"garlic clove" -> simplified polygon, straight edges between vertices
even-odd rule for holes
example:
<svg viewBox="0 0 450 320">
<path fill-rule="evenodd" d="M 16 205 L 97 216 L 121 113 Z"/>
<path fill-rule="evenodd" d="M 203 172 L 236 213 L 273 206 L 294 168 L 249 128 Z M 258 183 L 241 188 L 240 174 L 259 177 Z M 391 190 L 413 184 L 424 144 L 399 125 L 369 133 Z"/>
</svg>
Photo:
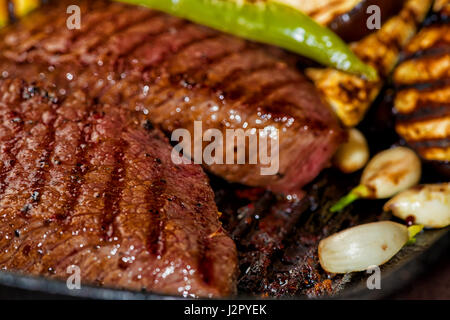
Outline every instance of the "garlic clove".
<svg viewBox="0 0 450 320">
<path fill-rule="evenodd" d="M 407 227 L 403 225 L 389 221 L 382 221 L 357 226 L 344 230 L 320 241 L 318 249 L 320 264 L 325 271 L 332 273 L 346 273 L 366 270 L 373 265 L 379 266 L 390 260 L 394 255 L 398 253 L 401 249 L 409 240 L 409 236 Z"/>
<path fill-rule="evenodd" d="M 408 148 L 402 147 L 397 147 L 392 149 L 386 150 L 379 153 L 369 161 L 362 175 L 361 184 L 366 186 L 371 192 L 370 198 L 382 199 L 391 197 L 398 193 L 415 185 L 420 181 L 421 175 L 421 162 L 415 152 Z"/>
<path fill-rule="evenodd" d="M 348 131 L 349 135 L 349 139 L 348 142 L 341 145 L 336 153 L 333 158 L 333 164 L 343 172 L 346 173 L 352 173 L 357 171 L 363 168 L 366 164 L 369 159 L 369 148 L 366 139 L 362 133 L 358 129 L 353 128 Z"/>
<path fill-rule="evenodd" d="M 447 183 L 418 186 L 410 189 L 399 194 L 386 203 L 384 207 L 384 211 L 392 211 L 395 217 L 405 220 L 412 218 L 413 222 L 419 224 L 423 225 L 428 228 L 442 228 L 450 225 L 450 183 Z"/>
</svg>

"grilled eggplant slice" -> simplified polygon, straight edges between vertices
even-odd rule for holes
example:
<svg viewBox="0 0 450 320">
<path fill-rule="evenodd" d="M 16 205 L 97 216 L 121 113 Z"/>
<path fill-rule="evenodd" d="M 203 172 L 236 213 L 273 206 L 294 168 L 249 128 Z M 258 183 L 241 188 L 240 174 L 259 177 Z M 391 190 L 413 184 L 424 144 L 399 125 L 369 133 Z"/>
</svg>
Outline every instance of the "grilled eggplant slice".
<svg viewBox="0 0 450 320">
<path fill-rule="evenodd" d="M 395 71 L 393 77 L 397 90 L 395 101 L 396 123 L 396 131 L 411 147 L 415 148 L 423 159 L 435 162 L 439 162 L 447 167 L 450 162 L 450 23 L 449 19 L 450 5 L 450 0 L 436 2 L 434 9 L 439 10 L 434 13 L 429 20 L 433 22 L 420 31 L 405 48 L 404 53 L 405 58 Z"/>
<path fill-rule="evenodd" d="M 432 0 L 408 0 L 399 14 L 388 20 L 381 29 L 357 42 L 351 44 L 352 50 L 365 62 L 376 68 L 380 75 L 380 79 L 376 81 L 369 81 L 329 68 L 310 68 L 305 71 L 320 91 L 325 99 L 332 107 L 344 125 L 351 127 L 356 126 L 363 118 L 369 107 L 379 93 L 387 77 L 391 72 L 398 60 L 402 49 L 417 31 L 418 27 L 424 19 L 432 4 Z"/>
</svg>

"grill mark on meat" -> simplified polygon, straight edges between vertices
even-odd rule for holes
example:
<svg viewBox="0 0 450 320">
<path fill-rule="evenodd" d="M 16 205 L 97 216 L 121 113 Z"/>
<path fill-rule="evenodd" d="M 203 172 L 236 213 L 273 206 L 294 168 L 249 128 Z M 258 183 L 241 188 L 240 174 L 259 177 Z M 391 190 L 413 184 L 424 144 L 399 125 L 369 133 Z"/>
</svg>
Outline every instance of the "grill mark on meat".
<svg viewBox="0 0 450 320">
<path fill-rule="evenodd" d="M 147 197 L 147 203 L 153 204 L 149 207 L 156 209 L 150 209 L 150 215 L 151 223 L 154 227 L 149 234 L 147 241 L 149 241 L 147 245 L 149 252 L 155 256 L 162 256 L 164 252 L 164 239 L 163 232 L 165 223 L 161 216 L 164 213 L 160 211 L 163 208 L 165 200 L 162 197 L 166 187 L 166 184 L 164 180 L 158 176 L 152 183 L 152 188 L 148 190 Z"/>
<path fill-rule="evenodd" d="M 131 60 L 136 60 L 140 64 L 134 67 L 143 72 L 145 71 L 149 72 L 153 68 L 155 63 L 158 62 L 160 66 L 165 62 L 164 58 L 169 58 L 177 53 L 185 47 L 190 45 L 190 44 L 216 34 L 212 30 L 205 28 L 193 28 L 192 24 L 188 24 L 185 20 L 181 25 L 185 25 L 185 28 L 179 30 L 172 25 L 167 28 L 167 31 L 162 33 L 150 43 L 145 43 L 134 52 L 129 58 Z M 160 60 L 154 61 L 155 60 L 148 61 L 147 57 L 152 55 L 155 52 L 161 55 L 157 50 L 163 48 L 164 57 L 160 57 Z M 178 45 L 176 40 L 182 41 Z M 184 42 L 187 38 L 188 42 Z"/>
<path fill-rule="evenodd" d="M 233 76 L 237 76 L 239 71 L 241 72 L 246 69 L 251 71 L 261 67 L 270 67 L 270 63 L 273 67 L 276 60 L 269 54 L 263 54 L 258 46 L 253 44 L 249 45 L 241 51 L 231 55 L 221 60 L 217 61 L 217 63 L 211 65 L 208 71 L 205 79 L 200 79 L 205 82 L 209 85 L 213 87 L 223 82 L 231 82 L 237 80 Z M 233 63 L 238 65 L 233 66 Z"/>
<path fill-rule="evenodd" d="M 240 100 L 241 98 L 242 105 L 252 105 L 259 106 L 258 104 L 262 102 L 269 96 L 273 93 L 289 85 L 294 84 L 301 82 L 299 79 L 286 79 L 288 80 L 278 81 L 274 83 L 269 83 L 264 85 L 255 92 L 251 94 L 246 96 L 246 88 L 240 87 L 232 91 L 225 94 L 226 97 L 232 100 Z"/>
<path fill-rule="evenodd" d="M 203 245 L 203 253 L 202 251 L 201 257 L 198 263 L 199 263 L 199 271 L 205 283 L 211 284 L 213 280 L 213 274 L 212 276 L 213 267 L 211 259 L 206 255 L 206 253 L 209 249 L 210 244 L 207 240 Z"/>
<path fill-rule="evenodd" d="M 25 183 L 29 184 L 29 190 L 38 191 L 42 185 L 42 179 L 48 167 L 46 164 L 52 150 L 52 145 L 54 141 L 54 130 L 53 126 L 54 120 L 54 113 L 49 108 L 43 110 L 52 113 L 50 122 L 44 125 L 46 129 L 46 134 L 40 142 L 39 140 L 39 144 L 42 148 L 41 151 L 42 153 L 38 161 L 33 164 L 29 163 L 27 159 L 23 159 L 24 163 L 29 166 L 38 165 L 38 167 L 35 171 L 31 171 L 31 175 L 27 177 Z M 25 201 L 21 210 L 22 214 L 26 215 L 32 208 L 34 201 Z M 31 146 L 25 145 L 17 147 L 16 158 L 21 152 L 23 158 Z M 14 175 L 13 169 L 8 172 L 14 176 L 6 175 L 4 182 L 6 184 L 9 177 L 13 180 L 7 183 L 14 185 L 19 183 L 13 179 L 21 179 L 15 176 Z M 31 124 L 30 132 L 38 127 L 43 125 L 39 120 L 35 125 Z M 26 139 L 26 135 L 22 136 L 18 135 L 18 139 Z M 33 90 L 33 87 L 28 87 L 24 90 Z M 1 202 L 8 201 L 3 198 L 2 197 Z M 33 149 L 35 152 L 40 149 Z M 3 194 L 7 191 L 4 188 Z"/>
<path fill-rule="evenodd" d="M 31 183 L 27 183 L 27 187 L 24 195 L 31 195 L 31 198 L 18 198 L 15 207 L 11 207 L 11 200 L 2 198 L 0 204 L 4 211 L 8 212 L 14 209 L 15 221 L 14 232 L 23 228 L 31 217 L 28 213 L 39 201 L 39 194 L 35 194 L 36 191 L 30 192 L 30 190 L 39 190 L 45 181 L 44 179 L 46 170 L 39 166 L 35 169 L 37 173 L 33 175 Z M 33 86 L 26 86 L 24 82 L 20 81 L 16 81 L 10 84 L 6 83 L 7 88 L 9 86 L 15 89 L 13 95 L 20 96 L 25 103 L 37 102 L 38 105 L 47 101 L 48 95 Z M 47 133 L 43 140 L 40 144 L 45 146 L 40 159 L 47 163 L 52 150 L 52 142 L 54 139 L 54 130 L 50 129 Z M 11 237 L 11 240 L 2 246 L 2 251 L 8 250 L 11 254 L 2 256 L 5 258 L 1 263 L 5 263 L 11 259 L 14 255 L 24 247 L 24 244 L 15 247 L 11 245 L 18 241 L 17 237 Z M 26 114 L 23 114 L 24 121 L 29 127 L 22 127 L 20 132 L 16 135 L 19 141 L 23 141 L 26 137 L 25 131 L 31 131 L 37 127 L 32 124 L 28 124 L 30 120 L 26 120 Z M 21 146 L 17 146 L 17 154 L 21 153 L 28 152 L 30 146 L 25 144 Z M 10 102 L 15 106 L 18 105 L 22 107 L 22 103 L 17 98 Z M 49 112 L 53 108 L 40 108 L 38 112 Z M 46 126 L 52 128 L 54 121 L 50 121 Z M 28 109 L 28 115 L 38 110 Z M 12 180 L 13 187 L 18 181 Z M 28 238 L 29 233 L 25 235 L 24 241 Z M 19 93 L 19 86 L 23 86 Z M 54 115 L 48 117 L 55 119 Z M 39 225 L 35 230 L 40 229 Z M 39 120 L 36 125 L 40 125 Z M 16 177 L 20 180 L 20 175 Z M 29 170 L 34 173 L 33 169 Z M 30 176 L 25 179 L 29 180 Z M 21 233 L 23 238 L 23 232 L 19 232 Z M 16 192 L 19 190 L 13 190 Z"/>
<path fill-rule="evenodd" d="M 109 36 L 125 31 L 136 26 L 144 21 L 148 19 L 153 19 L 162 15 L 158 12 L 152 11 L 148 12 L 139 10 L 141 12 L 141 16 L 137 17 L 133 17 L 133 19 L 127 19 L 123 24 L 113 23 L 114 28 L 108 32 L 102 34 L 101 31 L 97 38 L 97 42 L 92 43 L 84 50 L 81 52 L 89 54 L 93 49 L 101 47 L 105 43 L 109 40 Z M 98 26 L 96 30 L 102 30 L 102 26 Z M 86 38 L 90 38 L 92 34 L 86 34 Z M 76 47 L 78 43 L 74 43 L 74 47 Z M 83 42 L 83 38 L 79 42 Z"/>
<path fill-rule="evenodd" d="M 181 73 L 172 74 L 170 77 L 170 81 L 174 84 L 178 84 L 182 81 L 197 83 L 201 82 L 200 78 L 204 80 L 206 77 L 206 71 L 212 66 L 221 62 L 234 54 L 238 51 L 227 51 L 214 58 L 205 58 L 205 63 L 200 66 L 189 68 L 188 70 Z M 245 51 L 245 48 L 241 49 Z"/>
<path fill-rule="evenodd" d="M 45 116 L 51 119 L 45 124 L 47 128 L 47 133 L 44 139 L 43 145 L 45 146 L 42 151 L 41 156 L 38 161 L 39 165 L 33 178 L 33 182 L 30 190 L 31 190 L 30 200 L 27 202 L 21 210 L 21 214 L 28 215 L 30 210 L 36 205 L 38 205 L 43 186 L 46 184 L 49 171 L 51 166 L 49 162 L 50 162 L 50 158 L 54 151 L 55 141 L 55 127 L 56 113 L 54 108 L 51 107 L 46 111 L 50 113 Z M 32 88 L 33 91 L 38 91 L 39 89 Z M 26 90 L 30 90 L 28 87 Z M 33 96 L 36 93 L 32 93 Z"/>
<path fill-rule="evenodd" d="M 62 212 L 60 216 L 55 217 L 56 219 L 63 220 L 71 216 L 71 215 L 74 210 L 74 208 L 78 201 L 80 196 L 80 190 L 81 186 L 84 182 L 84 177 L 88 170 L 88 169 L 84 167 L 87 162 L 87 151 L 89 150 L 88 137 L 90 133 L 84 128 L 80 130 L 80 136 L 78 140 L 76 148 L 77 152 L 76 157 L 76 164 L 72 170 L 70 182 L 68 190 L 70 197 L 67 203 L 64 207 L 64 211 Z M 92 108 L 92 104 L 84 114 L 81 120 L 82 122 L 86 122 L 90 112 Z"/>
<path fill-rule="evenodd" d="M 124 176 L 125 172 L 124 159 L 124 154 L 126 146 L 124 139 L 119 139 L 118 145 L 119 147 L 114 156 L 115 160 L 115 165 L 111 176 L 111 180 L 108 188 L 104 191 L 105 195 L 105 205 L 104 210 L 105 214 L 103 215 L 101 227 L 105 234 L 105 241 L 110 241 L 117 236 L 114 226 L 114 219 L 120 212 L 120 206 L 119 206 L 124 186 Z"/>
<path fill-rule="evenodd" d="M 14 167 L 17 162 L 16 155 L 17 157 L 17 150 L 14 152 L 16 144 L 20 139 L 20 131 L 23 130 L 23 121 L 21 121 L 15 125 L 14 129 L 11 133 L 12 138 L 2 144 L 2 148 L 1 153 L 2 164 L 0 170 L 0 198 L 3 193 L 6 185 L 4 180 L 8 174 Z M 8 114 L 5 120 L 13 121 L 18 118 L 21 119 L 20 114 L 13 112 Z"/>
<path fill-rule="evenodd" d="M 217 38 L 217 34 L 206 33 L 203 37 L 195 38 L 176 49 L 178 50 L 171 50 L 170 53 L 166 54 L 163 59 L 160 63 L 161 66 L 167 64 L 170 58 L 178 54 L 182 54 L 183 50 L 184 50 L 195 44 L 200 43 L 207 40 Z M 160 94 L 171 88 L 172 87 L 165 85 L 159 87 L 152 95 L 153 100 L 158 99 Z M 173 95 L 169 95 L 161 101 L 152 106 L 153 109 L 156 109 L 163 105 L 171 99 Z M 158 80 L 158 76 L 154 77 L 150 77 L 147 82 L 147 85 L 151 86 L 155 85 L 156 81 Z M 147 66 L 140 72 L 150 74 L 152 70 L 152 66 Z M 166 33 L 161 33 L 158 37 L 162 37 Z M 152 41 L 157 43 L 158 39 L 157 38 Z M 120 101 L 117 103 L 121 103 L 124 101 Z M 148 100 L 147 103 L 151 103 Z M 176 84 L 179 86 L 180 84 Z M 107 90 L 106 88 L 103 90 Z"/>
<path fill-rule="evenodd" d="M 159 61 L 159 65 L 163 65 L 167 64 L 170 58 L 182 52 L 186 48 L 197 43 L 213 38 L 217 37 L 217 33 L 211 33 L 208 29 L 204 29 L 208 31 L 198 38 L 194 37 L 187 42 L 180 46 L 175 49 L 177 50 L 170 50 L 163 56 L 161 61 Z M 144 66 L 140 72 L 145 75 L 154 73 L 158 74 L 160 72 L 154 70 L 152 65 Z M 158 43 L 164 36 L 172 34 L 170 30 L 157 34 L 150 43 Z M 153 93 L 153 97 L 156 98 L 162 93 L 170 87 L 166 86 L 168 85 L 160 87 L 156 92 Z M 150 86 L 156 85 L 155 84 L 158 79 L 158 76 L 150 76 L 146 84 Z M 105 86 L 99 96 L 101 100 L 105 97 L 105 93 L 112 87 L 110 86 Z M 149 44 L 143 43 L 142 46 L 138 46 L 134 51 L 136 53 L 140 49 L 142 49 Z M 156 107 L 162 105 L 170 99 L 169 97 L 158 103 Z M 128 80 L 119 80 L 123 83 L 127 83 Z M 119 101 L 115 101 L 119 104 L 123 102 L 121 98 Z M 131 55 L 131 60 L 133 59 L 133 55 Z M 184 22 L 180 26 L 186 23 Z"/>
<path fill-rule="evenodd" d="M 29 202 L 25 204 L 21 210 L 22 214 L 27 215 L 34 205 L 39 204 L 39 195 L 42 189 L 46 182 L 46 178 L 50 169 L 49 161 L 52 153 L 55 142 L 54 119 L 48 126 L 50 131 L 45 138 L 44 143 L 48 146 L 44 150 L 42 156 L 38 161 L 40 166 L 39 167 L 34 178 L 34 182 L 31 189 L 32 191 Z"/>
<path fill-rule="evenodd" d="M 125 51 L 120 53 L 119 57 L 117 58 L 116 63 L 117 65 L 117 61 L 121 58 L 125 58 L 133 54 L 140 48 L 146 45 L 147 42 L 154 41 L 158 41 L 158 39 L 167 34 L 171 34 L 171 30 L 167 30 L 163 28 L 161 32 L 158 32 L 154 34 L 150 33 L 145 34 L 142 39 L 138 41 Z M 176 22 L 172 27 L 173 28 L 178 28 L 186 24 L 186 21 L 182 20 L 177 20 L 177 24 Z M 157 15 L 152 18 L 156 19 L 163 16 Z"/>
<path fill-rule="evenodd" d="M 180 54 L 185 50 L 191 46 L 214 38 L 217 38 L 219 36 L 216 34 L 207 34 L 203 37 L 196 39 L 194 39 L 187 43 L 181 46 L 174 51 L 172 51 L 164 56 L 165 59 L 162 60 L 160 64 L 163 65 L 167 63 L 171 57 L 176 56 L 174 55 Z M 142 72 L 146 72 L 151 71 L 152 66 L 146 66 L 142 71 Z"/>
<path fill-rule="evenodd" d="M 185 72 L 187 74 L 194 79 L 197 79 L 196 82 L 202 82 L 207 80 L 207 70 L 208 70 L 221 63 L 222 63 L 232 56 L 238 53 L 247 52 L 251 46 L 250 45 L 249 43 L 245 43 L 243 48 L 240 50 L 233 51 L 229 51 L 225 52 L 214 59 L 210 59 L 206 60 L 208 61 L 206 65 L 202 68 L 196 69 L 189 69 L 189 70 Z"/>
<path fill-rule="evenodd" d="M 235 70 L 223 81 L 215 84 L 213 84 L 213 88 L 215 91 L 222 92 L 226 92 L 228 87 L 234 83 L 239 81 L 243 78 L 251 75 L 252 74 L 259 72 L 259 71 L 268 70 L 275 67 L 276 66 L 276 62 L 275 61 L 267 64 L 259 65 L 255 67 L 252 68 Z"/>
<path fill-rule="evenodd" d="M 4 142 L 2 144 L 1 154 L 2 162 L 0 169 L 0 198 L 3 193 L 6 185 L 4 180 L 9 172 L 13 169 L 17 161 L 16 157 L 17 153 L 16 145 L 19 140 L 23 130 L 24 123 L 22 114 L 17 110 L 8 111 L 5 107 L 5 111 L 1 113 L 1 118 L 2 122 L 1 126 L 5 131 L 7 130 L 11 138 Z M 4 127 L 4 122 L 9 122 L 9 124 L 13 124 L 13 128 L 11 129 Z M 0 88 L 0 89 L 10 91 L 10 87 L 5 87 Z M 2 106 L 0 101 L 0 103 L 0 109 Z M 13 90 L 18 88 L 11 88 Z M 3 159 L 4 156 L 7 159 Z"/>
<path fill-rule="evenodd" d="M 45 41 L 51 40 L 53 38 L 59 41 L 58 37 L 53 37 L 55 29 L 60 30 L 60 34 L 66 33 L 69 37 L 75 37 L 83 31 L 79 30 L 67 30 L 66 27 L 66 9 L 67 5 L 63 6 L 50 10 L 46 10 L 50 12 L 49 17 L 53 12 L 54 16 L 43 21 L 48 25 L 55 26 L 55 28 L 51 29 L 50 32 L 47 29 L 43 31 L 41 25 L 37 28 L 38 32 L 34 34 L 30 37 L 24 41 L 20 41 L 14 45 L 15 44 L 11 44 L 11 47 L 14 47 L 13 52 L 16 52 L 16 56 L 20 59 L 21 54 L 34 48 L 44 48 Z M 86 3 L 81 4 L 83 17 L 87 18 L 84 14 L 88 15 L 90 11 L 94 11 L 94 8 L 99 5 L 86 5 Z"/>
<path fill-rule="evenodd" d="M 183 79 L 196 79 L 192 76 L 196 74 L 206 73 L 210 66 L 216 64 L 230 56 L 245 49 L 250 45 L 246 42 L 240 42 L 232 43 L 232 45 L 227 45 L 226 41 L 230 41 L 229 36 L 224 36 L 219 34 L 218 36 L 190 46 L 184 49 L 184 51 L 179 52 L 172 60 L 169 68 L 171 75 L 171 82 L 174 83 L 179 82 Z M 199 58 L 197 63 L 185 69 L 185 66 L 176 60 L 182 59 L 184 62 L 183 55 L 184 55 L 195 47 L 210 49 L 205 52 L 201 52 L 196 53 L 195 58 Z M 220 44 L 219 48 L 214 47 L 219 42 Z"/>
<path fill-rule="evenodd" d="M 1 263 L 5 264 L 14 258 L 19 253 L 30 247 L 30 245 L 26 242 L 30 237 L 32 242 L 34 238 L 38 239 L 42 237 L 41 230 L 45 234 L 44 238 L 52 238 L 58 230 L 56 228 L 48 230 L 48 223 L 54 219 L 61 221 L 69 215 L 73 208 L 73 204 L 77 202 L 79 195 L 75 195 L 74 189 L 78 189 L 81 185 L 80 181 L 76 179 L 71 179 L 71 184 L 69 188 L 69 194 L 74 198 L 69 198 L 69 207 L 64 207 L 65 211 L 61 214 L 50 218 L 42 223 L 38 223 L 36 227 L 29 230 L 21 240 L 20 245 L 9 258 Z M 29 265 L 38 265 L 43 257 L 42 254 L 38 254 L 34 259 L 29 258 L 30 262 Z M 16 230 L 21 230 L 29 224 L 29 220 L 34 218 L 27 216 L 24 220 L 21 226 Z M 78 161 L 77 161 L 72 174 L 82 172 Z M 86 139 L 82 137 L 83 130 L 82 130 L 77 149 Z M 87 112 L 84 112 L 83 121 L 87 121 Z M 28 267 L 22 265 L 24 271 L 28 271 Z M 45 252 L 43 247 L 42 250 L 38 250 L 38 252 Z M 81 150 L 86 150 L 89 148 L 81 148 Z M 15 268 L 12 264 L 11 268 Z M 45 93 L 46 97 L 49 94 Z M 65 243 L 62 241 L 61 245 Z M 11 244 L 9 244 L 10 248 Z"/>
<path fill-rule="evenodd" d="M 63 25 L 66 18 L 62 19 L 55 23 L 59 28 L 58 32 L 49 35 L 48 39 L 42 39 L 40 45 L 48 52 L 64 52 L 66 48 L 60 47 L 61 43 L 61 39 L 65 40 L 66 44 L 75 44 L 77 40 L 85 38 L 91 35 L 105 23 L 109 22 L 116 14 L 120 13 L 120 7 L 116 6 L 112 6 L 111 11 L 101 11 L 103 12 L 96 11 L 93 13 L 86 12 L 82 15 L 83 19 L 82 29 L 69 30 Z"/>
<path fill-rule="evenodd" d="M 109 40 L 109 36 L 116 34 L 117 32 L 121 32 L 133 27 L 140 23 L 146 19 L 151 18 L 159 14 L 152 11 L 148 12 L 139 10 L 140 16 L 131 19 L 127 19 L 128 15 L 126 14 L 119 15 L 119 20 L 116 19 L 114 23 L 111 22 L 111 19 L 116 16 L 113 13 L 100 21 L 106 21 L 101 25 L 96 24 L 93 28 L 89 28 L 84 32 L 79 33 L 77 37 L 71 40 L 69 52 L 58 56 L 52 55 L 48 61 L 52 64 L 56 64 L 64 62 L 66 60 L 70 60 L 73 55 L 78 55 L 83 63 L 93 63 L 92 59 L 91 52 L 102 45 Z M 124 10 L 117 9 L 119 13 Z M 113 28 L 106 28 L 109 26 Z M 120 20 L 121 18 L 125 20 Z"/>
</svg>

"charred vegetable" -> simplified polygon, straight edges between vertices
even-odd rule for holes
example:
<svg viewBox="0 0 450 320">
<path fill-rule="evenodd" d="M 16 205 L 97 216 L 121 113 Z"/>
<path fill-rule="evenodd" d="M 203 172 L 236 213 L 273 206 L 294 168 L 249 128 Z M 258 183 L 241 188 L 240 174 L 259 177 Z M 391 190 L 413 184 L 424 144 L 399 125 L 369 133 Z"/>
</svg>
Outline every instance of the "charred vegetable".
<svg viewBox="0 0 450 320">
<path fill-rule="evenodd" d="M 37 8 L 40 4 L 40 0 L 12 0 L 14 11 L 15 16 L 20 17 L 21 17 L 27 14 L 31 11 Z"/>
<path fill-rule="evenodd" d="M 386 150 L 378 154 L 369 162 L 362 175 L 360 185 L 353 189 L 348 195 L 344 197 L 335 205 L 330 209 L 331 213 L 340 211 L 348 205 L 358 199 L 362 198 L 383 199 L 391 197 L 398 193 L 411 187 L 417 184 L 421 177 L 421 164 L 420 160 L 412 150 L 402 147 L 397 147 L 392 149 Z"/>
<path fill-rule="evenodd" d="M 395 101 L 395 109 L 397 117 L 396 130 L 411 147 L 415 149 L 422 158 L 436 165 L 449 175 L 450 169 L 450 84 L 448 80 L 450 76 L 450 25 L 448 18 L 448 12 L 450 12 L 450 1 L 437 1 L 436 6 L 437 11 L 430 20 L 437 22 L 424 28 L 411 41 L 404 50 L 405 59 L 394 72 L 394 81 L 398 89 Z"/>
<path fill-rule="evenodd" d="M 360 40 L 349 45 L 355 54 L 365 62 L 376 68 L 381 79 L 377 81 L 367 81 L 353 75 L 341 72 L 337 70 L 328 68 L 311 68 L 306 70 L 307 76 L 311 78 L 326 100 L 331 106 L 345 126 L 354 127 L 362 120 L 366 112 L 379 93 L 384 84 L 384 80 L 390 75 L 398 60 L 402 49 L 416 32 L 419 26 L 425 17 L 432 3 L 432 0 L 408 0 L 404 5 L 402 10 L 383 24 L 382 28 Z"/>
<path fill-rule="evenodd" d="M 4 0 L 0 0 L 0 28 L 6 25 L 10 22 L 10 14 L 14 17 L 21 17 L 27 14 L 31 11 L 37 8 L 40 4 L 40 0 L 14 0 L 10 1 Z M 11 5 L 10 8 L 7 6 Z M 9 10 L 12 9 L 10 13 Z"/>
<path fill-rule="evenodd" d="M 404 220 L 410 220 L 429 228 L 442 228 L 450 225 L 450 183 L 444 183 L 440 184 L 419 186 L 403 192 L 399 194 L 388 202 L 383 209 L 386 211 L 392 211 L 395 216 Z"/>
<path fill-rule="evenodd" d="M 305 14 L 293 8 L 277 2 L 259 2 L 228 0 L 217 1 L 207 0 L 120 0 L 123 2 L 141 5 L 166 12 L 175 16 L 181 17 L 213 28 L 252 40 L 278 46 L 292 51 L 328 66 L 344 71 L 362 76 L 372 80 L 377 79 L 377 72 L 371 67 L 363 63 L 335 33 L 325 27 L 321 26 Z"/>
<path fill-rule="evenodd" d="M 8 23 L 9 19 L 8 9 L 8 5 L 6 0 L 0 0 L 0 28 L 4 26 Z"/>
</svg>

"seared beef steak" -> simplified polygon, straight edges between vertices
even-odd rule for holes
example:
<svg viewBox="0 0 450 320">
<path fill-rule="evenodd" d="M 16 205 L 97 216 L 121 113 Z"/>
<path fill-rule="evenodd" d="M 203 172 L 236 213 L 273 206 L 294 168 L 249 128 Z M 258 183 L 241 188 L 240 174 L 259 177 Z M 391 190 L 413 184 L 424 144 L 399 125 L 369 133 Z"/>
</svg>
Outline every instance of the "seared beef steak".
<svg viewBox="0 0 450 320">
<path fill-rule="evenodd" d="M 298 189 L 313 179 L 326 164 L 343 138 L 342 130 L 331 111 L 321 100 L 315 89 L 293 65 L 295 58 L 277 49 L 252 43 L 148 9 L 101 1 L 66 2 L 58 1 L 56 5 L 44 7 L 15 25 L 3 30 L 0 37 L 0 75 L 7 77 L 26 74 L 27 79 L 45 80 L 64 87 L 67 95 L 80 88 L 101 102 L 121 106 L 147 114 L 153 123 L 169 133 L 176 128 L 186 128 L 192 132 L 194 120 L 203 120 L 203 132 L 212 127 L 223 131 L 234 128 L 252 129 L 280 129 L 280 169 L 278 175 L 261 176 L 261 165 L 212 165 L 208 169 L 230 181 L 256 186 L 268 187 L 275 191 L 289 192 Z M 81 6 L 81 30 L 69 30 L 66 26 L 66 8 L 69 3 Z"/>
<path fill-rule="evenodd" d="M 0 269 L 61 278 L 68 278 L 67 267 L 73 265 L 80 267 L 82 282 L 140 290 L 145 289 L 159 292 L 189 296 L 223 296 L 233 293 L 236 264 L 236 250 L 233 241 L 225 234 L 219 221 L 213 193 L 207 178 L 198 165 L 173 165 L 170 156 L 170 148 L 165 138 L 156 130 L 145 128 L 145 121 L 134 111 L 107 105 L 91 105 L 81 92 L 75 92 L 68 98 L 60 102 L 56 96 L 18 80 L 0 82 L 0 176 Z"/>
</svg>

